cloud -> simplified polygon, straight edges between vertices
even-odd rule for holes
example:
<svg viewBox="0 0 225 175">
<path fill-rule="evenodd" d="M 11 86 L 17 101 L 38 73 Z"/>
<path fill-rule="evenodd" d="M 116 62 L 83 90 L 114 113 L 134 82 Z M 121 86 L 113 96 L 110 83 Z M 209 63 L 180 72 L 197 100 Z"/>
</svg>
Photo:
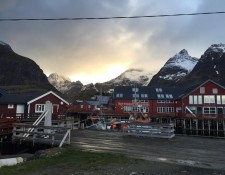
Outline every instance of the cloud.
<svg viewBox="0 0 225 175">
<path fill-rule="evenodd" d="M 75 77 L 87 82 L 90 76 L 89 82 L 98 81 L 106 81 L 117 76 L 121 71 L 133 67 L 144 68 L 150 71 L 157 70 L 172 56 L 184 48 L 188 50 L 192 55 L 199 57 L 212 43 L 223 42 L 225 22 L 223 15 L 205 16 L 194 16 L 162 18 L 124 19 L 114 20 L 94 20 L 72 21 L 31 21 L 9 22 L 0 22 L 0 39 L 10 44 L 17 53 L 28 57 L 37 62 L 46 74 L 54 72 L 67 76 Z M 63 0 L 65 1 L 57 0 L 22 0 L 18 1 L 14 0 L 0 1 L 0 14 L 1 18 L 49 18 L 72 17 L 89 17 L 122 16 L 149 15 L 162 14 L 187 13 L 211 11 L 222 11 L 225 4 L 223 0 L 217 0 L 213 3 L 208 0 L 191 0 L 187 1 L 173 0 L 160 0 L 156 1 L 150 0 L 89 0 Z M 111 71 L 112 76 L 108 75 L 103 76 L 108 69 L 112 69 L 112 64 L 116 72 Z"/>
</svg>

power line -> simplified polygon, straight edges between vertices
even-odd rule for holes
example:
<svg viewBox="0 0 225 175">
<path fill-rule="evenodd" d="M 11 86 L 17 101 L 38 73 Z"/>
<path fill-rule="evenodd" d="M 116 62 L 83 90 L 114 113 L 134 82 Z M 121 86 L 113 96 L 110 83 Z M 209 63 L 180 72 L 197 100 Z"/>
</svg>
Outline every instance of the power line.
<svg viewBox="0 0 225 175">
<path fill-rule="evenodd" d="M 13 19 L 8 18 L 0 19 L 0 21 L 64 21 L 87 20 L 101 20 L 118 19 L 128 19 L 145 18 L 150 18 L 167 17 L 172 17 L 185 16 L 189 16 L 206 15 L 224 14 L 225 14 L 225 11 L 222 11 L 218 12 L 208 12 L 194 13 L 190 13 L 172 14 L 166 14 L 156 15 L 138 16 L 121 16 L 103 17 L 83 17 L 65 18 L 11 18 Z"/>
</svg>

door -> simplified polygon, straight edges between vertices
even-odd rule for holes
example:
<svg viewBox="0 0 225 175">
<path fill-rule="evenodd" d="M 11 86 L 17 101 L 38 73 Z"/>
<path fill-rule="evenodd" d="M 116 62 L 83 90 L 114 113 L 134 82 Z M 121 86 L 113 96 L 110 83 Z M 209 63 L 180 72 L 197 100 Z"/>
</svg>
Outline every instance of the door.
<svg viewBox="0 0 225 175">
<path fill-rule="evenodd" d="M 23 105 L 17 105 L 16 110 L 16 116 L 24 116 L 24 112 L 25 106 Z"/>
<path fill-rule="evenodd" d="M 222 107 L 218 107 L 217 110 L 218 117 L 223 117 L 223 108 Z"/>
</svg>

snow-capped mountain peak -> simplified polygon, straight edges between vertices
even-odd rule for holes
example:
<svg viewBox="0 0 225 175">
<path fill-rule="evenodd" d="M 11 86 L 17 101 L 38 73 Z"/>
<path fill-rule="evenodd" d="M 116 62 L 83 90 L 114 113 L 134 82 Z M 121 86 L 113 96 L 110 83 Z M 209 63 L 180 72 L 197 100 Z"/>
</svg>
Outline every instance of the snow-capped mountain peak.
<svg viewBox="0 0 225 175">
<path fill-rule="evenodd" d="M 64 92 L 70 89 L 71 85 L 71 83 L 72 83 L 70 79 L 60 75 L 56 74 L 57 73 L 53 73 L 48 76 L 48 81 L 58 90 L 63 93 Z"/>
<path fill-rule="evenodd" d="M 225 53 L 225 44 L 219 43 L 221 44 L 214 44 L 210 46 L 210 49 L 214 51 L 215 52 L 221 52 Z"/>
<path fill-rule="evenodd" d="M 197 63 L 198 61 L 198 59 L 190 56 L 187 51 L 187 50 L 184 49 L 182 50 L 174 56 L 169 59 L 164 66 L 164 68 L 173 67 L 179 67 L 183 69 L 187 70 L 188 73 L 192 72 L 191 71 Z"/>
<path fill-rule="evenodd" d="M 156 72 L 148 72 L 144 70 L 140 69 L 128 69 L 119 76 L 116 78 L 109 81 L 110 82 L 116 84 L 124 84 L 126 82 L 129 84 L 133 82 L 133 83 L 137 83 L 144 86 L 148 85 L 148 84 L 155 73 Z"/>
<path fill-rule="evenodd" d="M 51 80 L 51 82 L 54 81 L 59 83 L 60 82 L 68 81 L 72 81 L 67 77 L 65 77 L 61 75 L 55 74 L 57 73 L 53 73 L 51 74 L 50 74 L 48 78 L 50 82 Z"/>
<path fill-rule="evenodd" d="M 198 59 L 190 56 L 187 51 L 188 50 L 183 49 L 168 60 L 165 64 L 160 70 L 152 79 L 149 85 L 172 85 L 188 75 L 193 69 L 197 63 L 198 61 Z"/>
</svg>

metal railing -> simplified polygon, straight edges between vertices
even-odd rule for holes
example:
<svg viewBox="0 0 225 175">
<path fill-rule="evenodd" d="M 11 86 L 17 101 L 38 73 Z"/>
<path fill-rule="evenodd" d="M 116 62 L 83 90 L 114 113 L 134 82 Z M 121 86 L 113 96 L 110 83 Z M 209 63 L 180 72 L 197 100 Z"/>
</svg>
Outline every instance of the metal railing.
<svg viewBox="0 0 225 175">
<path fill-rule="evenodd" d="M 33 142 L 33 144 L 37 143 L 41 143 L 48 144 L 61 147 L 64 144 L 70 144 L 70 129 L 64 127 L 48 126 L 35 126 L 30 124 L 18 123 L 14 123 L 13 126 L 13 134 L 12 139 L 15 141 L 26 141 Z M 34 128 L 33 129 L 31 133 L 30 128 Z M 27 135 L 27 137 L 24 137 L 24 135 Z"/>
</svg>

